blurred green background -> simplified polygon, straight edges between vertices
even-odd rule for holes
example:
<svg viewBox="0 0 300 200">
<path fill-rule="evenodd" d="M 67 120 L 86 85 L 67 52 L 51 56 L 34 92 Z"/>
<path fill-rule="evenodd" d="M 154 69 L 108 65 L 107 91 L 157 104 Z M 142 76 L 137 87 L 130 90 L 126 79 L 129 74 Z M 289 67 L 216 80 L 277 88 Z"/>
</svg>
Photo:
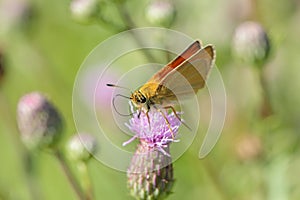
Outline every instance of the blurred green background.
<svg viewBox="0 0 300 200">
<path fill-rule="evenodd" d="M 198 153 L 202 140 L 201 134 L 208 126 L 210 115 L 202 114 L 204 124 L 194 142 L 184 155 L 173 164 L 176 182 L 173 188 L 174 193 L 167 199 L 221 199 L 258 200 L 262 199 L 279 200 L 300 198 L 300 183 L 299 179 L 300 157 L 299 147 L 300 141 L 300 92 L 299 58 L 300 46 L 300 2 L 296 0 L 281 1 L 262 0 L 196 1 L 173 1 L 176 11 L 176 17 L 173 22 L 164 26 L 184 33 L 196 39 L 201 39 L 204 44 L 214 44 L 217 52 L 216 64 L 221 72 L 224 80 L 227 96 L 227 116 L 222 135 L 216 146 L 209 156 L 202 160 L 198 160 Z M 106 23 L 84 18 L 85 23 L 80 23 L 71 16 L 70 1 L 53 0 L 49 1 L 0 0 L 0 51 L 2 55 L 2 65 L 4 72 L 0 79 L 0 199 L 32 199 L 29 184 L 36 185 L 40 199 L 75 199 L 76 196 L 64 175 L 57 161 L 49 152 L 38 152 L 34 154 L 34 180 L 27 180 L 25 159 L 26 149 L 21 142 L 16 122 L 16 109 L 19 98 L 28 92 L 39 91 L 45 94 L 61 112 L 65 120 L 65 131 L 61 143 L 62 148 L 69 137 L 76 132 L 72 116 L 72 91 L 76 73 L 84 59 L 97 44 L 125 28 L 152 26 L 159 25 L 145 17 L 146 8 L 154 1 L 127 0 L 111 1 L 99 0 L 101 14 L 114 23 Z M 247 20 L 255 20 L 264 27 L 271 41 L 271 51 L 268 59 L 260 69 L 252 63 L 236 60 L 231 51 L 232 40 L 236 26 Z M 126 174 L 109 168 L 92 159 L 88 164 L 92 180 L 96 199 L 132 199 L 126 187 Z M 135 24 L 126 24 L 116 5 L 123 7 L 131 17 Z M 199 93 L 200 106 L 204 111 L 209 103 L 209 97 Z M 267 107 L 267 114 L 260 114 Z M 263 85 L 259 77 L 263 76 Z M 116 24 L 119 28 L 114 27 L 110 24 Z"/>
</svg>

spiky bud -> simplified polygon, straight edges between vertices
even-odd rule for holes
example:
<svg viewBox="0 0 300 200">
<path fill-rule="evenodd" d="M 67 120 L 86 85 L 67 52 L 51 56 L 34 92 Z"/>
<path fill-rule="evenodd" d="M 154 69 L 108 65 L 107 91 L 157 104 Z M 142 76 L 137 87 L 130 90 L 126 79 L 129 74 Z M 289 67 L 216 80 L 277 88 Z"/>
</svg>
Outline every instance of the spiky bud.
<svg viewBox="0 0 300 200">
<path fill-rule="evenodd" d="M 163 153 L 148 145 L 147 142 L 142 141 L 138 146 L 136 151 L 131 161 L 130 166 L 127 173 L 128 179 L 128 187 L 130 190 L 131 195 L 137 199 L 146 200 L 162 199 L 170 194 L 174 182 L 172 161 L 171 157 Z M 168 154 L 169 152 L 168 147 L 164 149 Z"/>
<path fill-rule="evenodd" d="M 171 26 L 175 19 L 176 13 L 175 7 L 173 3 L 171 1 L 167 0 L 154 0 L 156 1 L 152 1 L 148 6 L 146 10 L 146 17 L 151 24 L 161 26 L 167 27 Z"/>
<path fill-rule="evenodd" d="M 257 22 L 247 21 L 238 26 L 234 34 L 232 48 L 233 48 L 233 52 L 235 56 L 247 62 L 254 63 L 260 63 L 264 62 L 267 58 L 269 54 L 270 48 L 270 43 L 269 38 L 263 27 L 258 23 Z"/>
<path fill-rule="evenodd" d="M 67 153 L 69 158 L 74 161 L 81 161 L 85 162 L 88 161 L 97 150 L 97 142 L 96 138 L 92 135 L 84 133 L 80 133 L 82 134 L 77 134 L 72 137 L 68 142 L 66 148 Z"/>
<path fill-rule="evenodd" d="M 61 135 L 63 126 L 62 118 L 54 106 L 49 102 L 45 96 L 38 92 L 33 92 L 23 96 L 19 101 L 17 109 L 17 121 L 21 136 L 21 138 L 25 145 L 31 149 L 39 148 L 43 148 L 54 147 Z"/>
</svg>

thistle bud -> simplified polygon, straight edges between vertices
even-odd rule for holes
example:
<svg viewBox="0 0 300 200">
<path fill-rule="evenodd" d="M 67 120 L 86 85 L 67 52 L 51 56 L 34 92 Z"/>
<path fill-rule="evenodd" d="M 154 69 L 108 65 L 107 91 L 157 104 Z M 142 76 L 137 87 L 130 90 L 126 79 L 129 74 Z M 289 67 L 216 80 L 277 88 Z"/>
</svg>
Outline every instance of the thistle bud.
<svg viewBox="0 0 300 200">
<path fill-rule="evenodd" d="M 88 23 L 93 20 L 97 13 L 99 9 L 99 4 L 98 0 L 72 0 L 70 5 L 70 9 L 72 17 L 74 20 L 80 23 Z"/>
<path fill-rule="evenodd" d="M 37 92 L 32 92 L 22 97 L 19 101 L 17 109 L 17 121 L 21 136 L 21 138 L 24 143 L 28 148 L 33 149 L 38 147 L 43 148 L 48 147 L 52 148 L 56 145 L 59 138 L 60 138 L 63 126 L 62 118 L 54 106 L 47 100 L 45 96 Z"/>
<path fill-rule="evenodd" d="M 97 141 L 95 137 L 89 134 L 81 133 L 83 134 L 77 134 L 71 138 L 67 144 L 66 149 L 68 155 L 71 160 L 76 161 L 81 161 L 85 162 L 88 161 L 97 150 Z"/>
<path fill-rule="evenodd" d="M 174 5 L 170 2 L 172 1 L 164 0 L 155 0 L 150 3 L 146 10 L 146 17 L 151 24 L 156 25 L 168 27 L 171 26 L 175 19 L 176 11 Z"/>
<path fill-rule="evenodd" d="M 28 24 L 29 23 L 34 11 L 33 7 L 30 1 L 22 0 L 2 0 L 0 4 L 0 25 L 1 23 L 0 30 L 0 34 L 5 33 L 10 30 L 14 28 L 21 27 Z"/>
<path fill-rule="evenodd" d="M 247 62 L 255 63 L 259 63 L 264 62 L 267 58 L 269 54 L 270 48 L 270 44 L 269 39 L 267 34 L 263 28 L 259 23 L 249 21 L 243 23 L 239 26 L 237 28 L 234 35 L 233 40 L 232 49 L 233 47 L 233 52 L 235 56 Z"/>
<path fill-rule="evenodd" d="M 146 142 L 141 141 L 141 142 L 138 146 L 136 151 L 133 157 L 129 168 L 127 173 L 128 179 L 128 187 L 130 191 L 131 195 L 137 199 L 145 200 L 156 199 L 160 199 L 165 197 L 170 194 L 174 182 L 173 173 L 173 169 L 171 157 L 167 155 L 160 151 L 156 150 L 148 145 Z M 168 147 L 167 149 L 166 147 L 165 152 L 169 153 Z"/>
</svg>

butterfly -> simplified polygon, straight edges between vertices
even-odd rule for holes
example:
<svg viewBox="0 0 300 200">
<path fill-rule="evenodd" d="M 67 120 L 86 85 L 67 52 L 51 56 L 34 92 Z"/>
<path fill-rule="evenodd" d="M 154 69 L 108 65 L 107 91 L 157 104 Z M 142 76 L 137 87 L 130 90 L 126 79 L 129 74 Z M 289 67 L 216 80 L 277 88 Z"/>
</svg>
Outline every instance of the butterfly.
<svg viewBox="0 0 300 200">
<path fill-rule="evenodd" d="M 146 115 L 150 125 L 150 121 L 148 113 L 150 109 L 154 108 L 161 112 L 167 124 L 171 131 L 170 124 L 162 109 L 170 109 L 181 122 L 183 122 L 177 114 L 173 105 L 178 103 L 177 97 L 186 97 L 197 94 L 198 90 L 204 87 L 208 76 L 214 63 L 215 57 L 215 51 L 213 45 L 208 45 L 202 48 L 200 41 L 195 41 L 184 51 L 177 57 L 152 76 L 145 84 L 132 93 L 129 98 L 133 104 L 139 111 L 139 115 L 143 111 Z M 111 84 L 107 84 L 107 86 L 118 86 Z M 187 81 L 182 81 L 183 77 Z"/>
</svg>

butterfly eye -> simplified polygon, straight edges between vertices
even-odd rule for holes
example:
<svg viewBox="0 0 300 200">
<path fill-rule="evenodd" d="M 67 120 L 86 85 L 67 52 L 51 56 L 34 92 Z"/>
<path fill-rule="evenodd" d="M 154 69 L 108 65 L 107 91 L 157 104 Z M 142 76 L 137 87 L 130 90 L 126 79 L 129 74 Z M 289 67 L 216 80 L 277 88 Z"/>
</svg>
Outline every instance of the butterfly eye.
<svg viewBox="0 0 300 200">
<path fill-rule="evenodd" d="M 136 102 L 141 103 L 145 103 L 146 101 L 146 99 L 144 95 L 140 94 L 138 95 L 136 95 Z"/>
<path fill-rule="evenodd" d="M 145 103 L 146 102 L 146 98 L 143 96 L 142 96 L 140 101 L 141 103 Z"/>
</svg>

